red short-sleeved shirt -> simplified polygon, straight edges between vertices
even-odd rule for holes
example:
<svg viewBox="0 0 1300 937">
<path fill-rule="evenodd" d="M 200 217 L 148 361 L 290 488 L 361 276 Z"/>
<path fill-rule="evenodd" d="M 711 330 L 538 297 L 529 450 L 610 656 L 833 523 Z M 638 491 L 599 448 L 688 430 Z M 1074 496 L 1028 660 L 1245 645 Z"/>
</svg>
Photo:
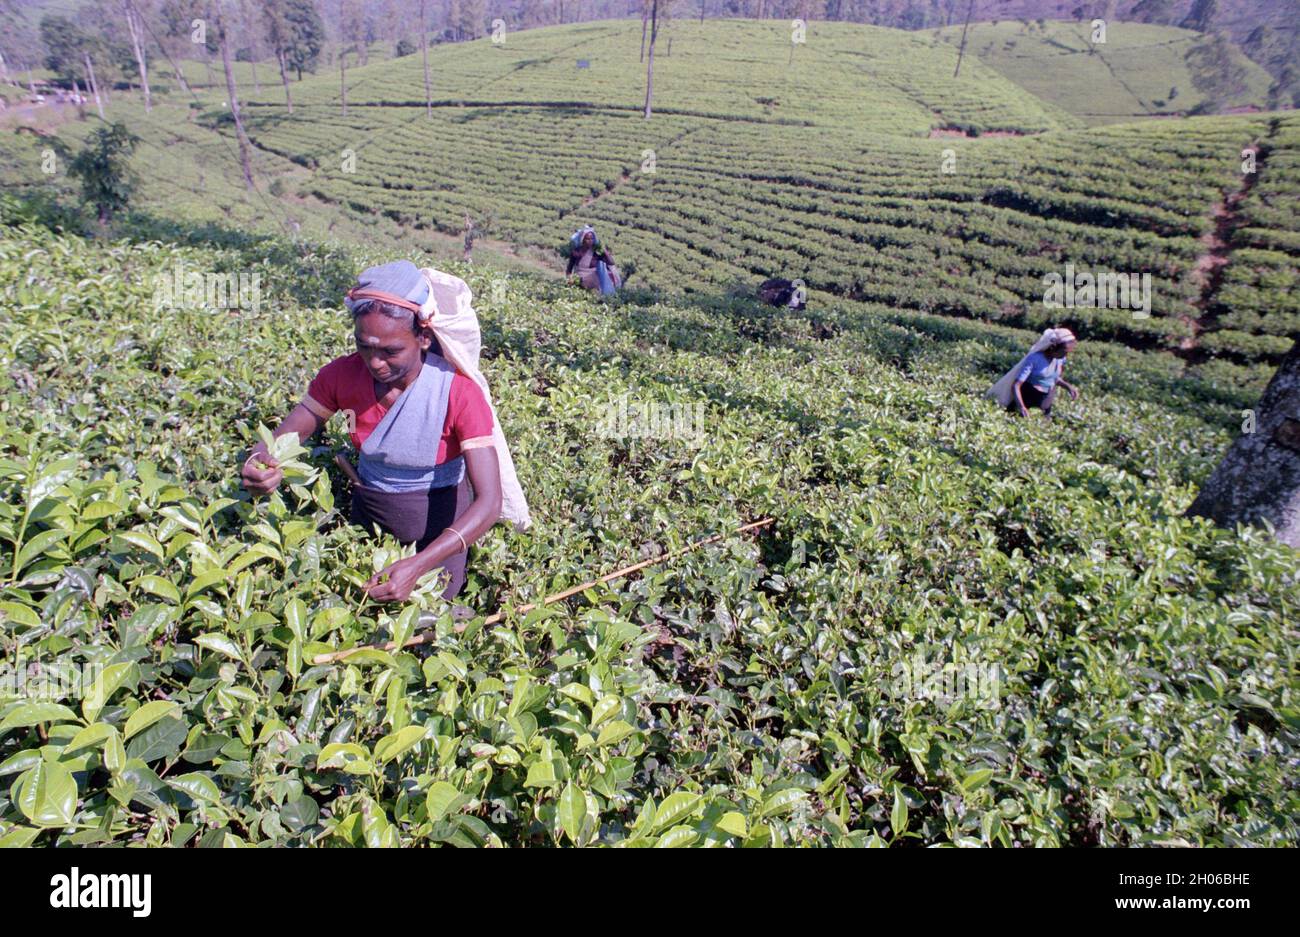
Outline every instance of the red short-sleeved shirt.
<svg viewBox="0 0 1300 937">
<path fill-rule="evenodd" d="M 376 399 L 373 379 L 358 352 L 336 359 L 324 366 L 310 384 L 302 403 L 321 419 L 328 419 L 337 411 L 351 411 L 355 416 L 354 429 L 349 433 L 353 443 L 358 449 L 388 412 Z M 457 372 L 450 387 L 447 414 L 437 452 L 435 465 L 457 458 L 464 450 L 492 446 L 493 418 L 484 394 L 472 379 Z"/>
</svg>

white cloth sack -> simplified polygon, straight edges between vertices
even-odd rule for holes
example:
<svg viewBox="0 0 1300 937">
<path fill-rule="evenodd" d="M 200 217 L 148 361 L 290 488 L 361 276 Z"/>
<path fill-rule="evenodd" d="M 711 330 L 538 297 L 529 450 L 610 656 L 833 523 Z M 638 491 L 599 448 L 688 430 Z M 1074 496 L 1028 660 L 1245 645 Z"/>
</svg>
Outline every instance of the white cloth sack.
<svg viewBox="0 0 1300 937">
<path fill-rule="evenodd" d="M 985 393 L 985 397 L 997 401 L 1001 407 L 1009 407 L 1015 398 L 1014 389 L 1017 376 L 1024 366 L 1029 356 L 1037 352 L 1043 351 L 1055 345 L 1076 341 L 1074 334 L 1067 328 L 1047 328 L 1027 353 Z"/>
<path fill-rule="evenodd" d="M 481 335 L 476 314 L 471 305 L 472 293 L 466 281 L 433 268 L 420 268 L 421 273 L 430 287 L 428 298 L 422 306 L 420 315 L 427 323 L 438 340 L 444 358 L 477 384 L 486 398 L 493 417 L 493 440 L 498 456 L 502 500 L 501 517 L 511 522 L 516 530 L 522 532 L 532 525 L 525 497 L 518 481 L 513 462 L 494 407 L 487 382 L 478 365 L 481 347 Z"/>
</svg>

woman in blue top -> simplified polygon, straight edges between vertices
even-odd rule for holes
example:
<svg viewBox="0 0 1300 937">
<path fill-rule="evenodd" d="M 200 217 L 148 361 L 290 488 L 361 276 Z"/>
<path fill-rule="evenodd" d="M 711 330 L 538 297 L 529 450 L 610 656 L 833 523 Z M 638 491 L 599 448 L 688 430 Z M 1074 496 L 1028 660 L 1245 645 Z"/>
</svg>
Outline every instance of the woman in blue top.
<svg viewBox="0 0 1300 937">
<path fill-rule="evenodd" d="M 1062 373 L 1066 357 L 1077 345 L 1075 337 L 1068 329 L 1051 330 L 1050 343 L 1044 348 L 1038 349 L 1039 342 L 1021 364 L 1013 385 L 1015 402 L 1021 415 L 1028 417 L 1030 407 L 1040 407 L 1045 415 L 1050 418 L 1058 387 L 1064 387 L 1070 393 L 1072 401 L 1079 396 L 1078 388 L 1064 380 Z"/>
<path fill-rule="evenodd" d="M 1061 376 L 1067 355 L 1076 347 L 1077 341 L 1073 333 L 1067 328 L 1048 328 L 1038 339 L 1024 358 L 1004 375 L 986 394 L 1008 409 L 1028 417 L 1029 407 L 1039 407 L 1050 418 L 1058 386 L 1064 386 L 1075 400 L 1079 395 L 1078 388 L 1065 381 Z"/>
</svg>

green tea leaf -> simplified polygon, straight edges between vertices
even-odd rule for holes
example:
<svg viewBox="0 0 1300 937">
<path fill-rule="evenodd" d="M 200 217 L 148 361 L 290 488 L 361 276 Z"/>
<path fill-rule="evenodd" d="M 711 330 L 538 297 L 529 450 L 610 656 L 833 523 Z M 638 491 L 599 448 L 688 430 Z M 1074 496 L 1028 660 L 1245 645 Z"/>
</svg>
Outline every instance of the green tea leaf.
<svg viewBox="0 0 1300 937">
<path fill-rule="evenodd" d="M 601 730 L 597 739 L 597 745 L 602 747 L 616 744 L 636 732 L 634 727 L 622 720 L 615 720 L 605 725 Z"/>
<path fill-rule="evenodd" d="M 30 847 L 43 830 L 35 828 L 16 826 L 0 837 L 0 849 L 18 849 Z"/>
<path fill-rule="evenodd" d="M 759 812 L 760 819 L 768 819 L 788 813 L 798 805 L 806 800 L 807 794 L 802 790 L 794 788 L 786 788 L 775 793 L 764 800 Z"/>
<path fill-rule="evenodd" d="M 563 695 L 576 700 L 590 707 L 594 706 L 595 700 L 594 695 L 590 689 L 582 684 L 575 683 L 571 683 L 560 688 L 559 692 Z"/>
<path fill-rule="evenodd" d="M 621 710 L 622 702 L 620 698 L 614 695 L 606 695 L 601 697 L 592 708 L 590 727 L 594 729 L 602 723 L 616 714 Z"/>
<path fill-rule="evenodd" d="M 319 806 L 313 798 L 305 794 L 299 797 L 289 801 L 280 809 L 279 815 L 281 823 L 292 833 L 299 834 L 318 823 L 320 813 Z"/>
<path fill-rule="evenodd" d="M 714 828 L 734 837 L 746 838 L 748 831 L 747 823 L 743 815 L 734 811 L 725 814 L 714 824 Z"/>
<path fill-rule="evenodd" d="M 0 720 L 0 734 L 14 728 L 28 727 L 47 722 L 78 722 L 75 712 L 60 704 L 43 702 L 21 704 L 6 714 L 3 720 Z"/>
<path fill-rule="evenodd" d="M 172 758 L 178 754 L 187 737 L 188 726 L 184 719 L 166 716 L 154 724 L 136 734 L 126 746 L 126 754 L 128 761 L 134 759 L 147 763 Z"/>
<path fill-rule="evenodd" d="M 693 845 L 699 838 L 699 833 L 694 829 L 688 826 L 676 826 L 664 833 L 655 844 L 655 848 L 684 848 Z"/>
<path fill-rule="evenodd" d="M 438 781 L 431 786 L 426 796 L 426 807 L 430 821 L 436 822 L 449 814 L 461 800 L 461 794 L 454 786 L 444 781 Z"/>
<path fill-rule="evenodd" d="M 13 622 L 28 627 L 39 627 L 41 623 L 40 618 L 36 611 L 27 606 L 15 602 L 3 601 L 0 605 L 0 611 L 8 622 Z"/>
<path fill-rule="evenodd" d="M 907 831 L 908 824 L 908 807 L 900 786 L 895 785 L 893 805 L 890 816 L 891 827 L 896 837 Z"/>
<path fill-rule="evenodd" d="M 236 660 L 242 660 L 242 653 L 237 644 L 227 636 L 214 633 L 199 635 L 194 639 L 194 643 L 209 650 L 219 653 Z"/>
<path fill-rule="evenodd" d="M 124 740 L 130 740 L 132 737 L 165 717 L 179 713 L 182 709 L 177 703 L 169 701 L 152 701 L 141 706 L 128 718 L 122 733 Z"/>
<path fill-rule="evenodd" d="M 375 744 L 374 755 L 382 764 L 396 759 L 419 743 L 425 736 L 427 731 L 424 726 L 409 726 L 382 738 Z"/>
<path fill-rule="evenodd" d="M 68 743 L 63 752 L 65 756 L 86 747 L 103 745 L 110 738 L 118 735 L 117 729 L 113 726 L 103 723 L 95 723 L 79 731 Z"/>
<path fill-rule="evenodd" d="M 93 722 L 113 695 L 124 686 L 134 687 L 140 679 L 140 667 L 134 663 L 119 663 L 110 665 L 100 672 L 84 697 L 82 704 L 82 714 L 87 722 Z"/>
<path fill-rule="evenodd" d="M 561 826 L 571 842 L 580 845 L 586 816 L 587 806 L 586 795 L 570 780 L 561 793 L 558 805 L 558 809 Z"/>
<path fill-rule="evenodd" d="M 196 772 L 192 772 L 167 780 L 166 783 L 190 796 L 192 799 L 212 804 L 221 803 L 221 793 L 219 788 L 208 776 Z"/>
<path fill-rule="evenodd" d="M 175 603 L 180 601 L 180 594 L 175 585 L 161 576 L 155 575 L 149 575 L 141 577 L 134 582 L 134 586 L 159 597 Z"/>
<path fill-rule="evenodd" d="M 661 830 L 688 816 L 698 807 L 702 800 L 700 794 L 678 791 L 668 796 L 658 807 L 651 828 L 652 832 Z"/>
<path fill-rule="evenodd" d="M 77 787 L 71 773 L 61 763 L 42 760 L 21 776 L 17 783 L 17 805 L 30 822 L 39 827 L 62 827 L 70 824 L 76 811 L 77 797 Z"/>
</svg>

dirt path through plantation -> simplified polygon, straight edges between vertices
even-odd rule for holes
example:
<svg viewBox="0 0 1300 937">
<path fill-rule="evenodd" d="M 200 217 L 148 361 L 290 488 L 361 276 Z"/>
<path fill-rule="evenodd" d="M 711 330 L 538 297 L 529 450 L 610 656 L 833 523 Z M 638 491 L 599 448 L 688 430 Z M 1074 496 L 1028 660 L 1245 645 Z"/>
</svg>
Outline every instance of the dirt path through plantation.
<svg viewBox="0 0 1300 937">
<path fill-rule="evenodd" d="M 1233 233 L 1242 223 L 1240 207 L 1256 183 L 1263 168 L 1267 151 L 1257 139 L 1243 149 L 1242 160 L 1254 160 L 1254 172 L 1243 172 L 1241 184 L 1237 189 L 1226 194 L 1212 206 L 1210 213 L 1212 228 L 1200 237 L 1201 250 L 1192 269 L 1192 277 L 1200 292 L 1193 304 L 1197 311 L 1196 317 L 1184 316 L 1183 320 L 1192 328 L 1192 334 L 1180 341 L 1177 351 L 1189 367 L 1208 357 L 1198 343 L 1200 334 L 1216 327 L 1218 319 L 1217 295 L 1222 285 L 1233 248 L 1232 243 Z M 1271 138 L 1276 128 L 1272 125 L 1267 138 Z"/>
</svg>

